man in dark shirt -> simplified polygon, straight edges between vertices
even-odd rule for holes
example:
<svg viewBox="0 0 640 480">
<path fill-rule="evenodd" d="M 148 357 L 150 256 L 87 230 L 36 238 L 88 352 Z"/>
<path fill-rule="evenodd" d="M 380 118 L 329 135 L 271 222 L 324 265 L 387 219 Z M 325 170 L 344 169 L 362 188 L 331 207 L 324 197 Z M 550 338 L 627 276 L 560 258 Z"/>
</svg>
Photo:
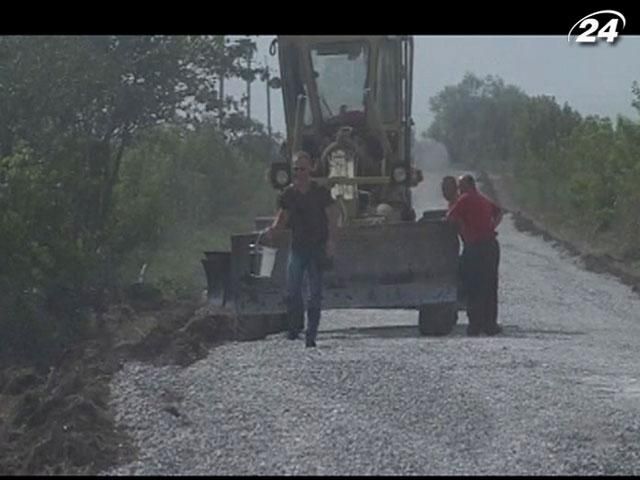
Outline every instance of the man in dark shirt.
<svg viewBox="0 0 640 480">
<path fill-rule="evenodd" d="M 458 197 L 458 185 L 455 177 L 451 176 L 444 176 L 441 182 L 441 190 L 444 198 L 447 200 L 449 209 L 454 205 Z"/>
<path fill-rule="evenodd" d="M 301 151 L 295 155 L 293 170 L 293 183 L 282 191 L 278 199 L 279 208 L 272 226 L 267 229 L 266 238 L 271 238 L 274 231 L 289 226 L 292 232 L 292 241 L 287 270 L 287 310 L 289 326 L 288 338 L 293 340 L 299 337 L 299 327 L 304 316 L 304 305 L 302 295 L 302 283 L 306 271 L 309 287 L 309 299 L 307 307 L 306 347 L 315 347 L 321 311 L 322 285 L 322 273 L 325 263 L 334 256 L 336 223 L 337 215 L 334 201 L 329 190 L 312 181 L 310 175 L 313 168 L 312 158 L 305 152 Z"/>
<path fill-rule="evenodd" d="M 449 175 L 442 178 L 441 185 L 441 191 L 443 196 L 447 202 L 448 211 L 454 206 L 459 196 L 459 192 L 458 183 L 455 177 Z M 458 302 L 465 304 L 466 302 L 466 296 L 464 278 L 464 268 L 462 256 L 459 256 L 458 267 Z"/>
<path fill-rule="evenodd" d="M 468 335 L 477 335 L 483 332 L 489 335 L 499 334 L 503 329 L 497 324 L 498 302 L 498 271 L 500 256 L 500 250 L 495 230 L 502 218 L 502 210 L 487 198 L 477 191 L 474 178 L 470 175 L 463 175 L 459 181 L 460 195 L 447 213 L 447 219 L 458 224 L 464 243 L 462 261 L 464 266 L 463 275 L 464 288 L 468 297 L 467 306 L 467 313 L 469 320 Z"/>
</svg>

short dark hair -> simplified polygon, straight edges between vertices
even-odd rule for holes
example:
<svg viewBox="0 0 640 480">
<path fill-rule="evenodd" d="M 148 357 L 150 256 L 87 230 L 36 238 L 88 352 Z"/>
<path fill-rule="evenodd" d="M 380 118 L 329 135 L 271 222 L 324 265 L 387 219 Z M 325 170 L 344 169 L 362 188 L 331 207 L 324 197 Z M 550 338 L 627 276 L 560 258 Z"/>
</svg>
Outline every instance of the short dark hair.
<svg viewBox="0 0 640 480">
<path fill-rule="evenodd" d="M 460 177 L 460 182 L 464 182 L 468 184 L 470 186 L 474 188 L 476 187 L 476 183 L 474 178 L 473 175 L 469 174 L 466 174 Z"/>
<path fill-rule="evenodd" d="M 305 158 L 307 159 L 312 167 L 314 166 L 314 162 L 310 154 L 307 152 L 303 150 L 298 150 L 300 151 L 295 152 L 293 156 L 293 162 L 295 162 L 300 159 Z"/>
<path fill-rule="evenodd" d="M 450 184 L 452 183 L 457 185 L 456 177 L 449 175 L 442 177 L 441 185 L 443 186 L 448 183 Z"/>
</svg>

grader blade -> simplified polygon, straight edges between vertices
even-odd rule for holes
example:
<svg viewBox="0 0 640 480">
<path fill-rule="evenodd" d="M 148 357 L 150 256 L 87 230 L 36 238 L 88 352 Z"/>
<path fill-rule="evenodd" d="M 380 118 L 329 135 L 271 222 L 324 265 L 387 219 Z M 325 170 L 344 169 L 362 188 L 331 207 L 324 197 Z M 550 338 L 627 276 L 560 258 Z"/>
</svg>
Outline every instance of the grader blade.
<svg viewBox="0 0 640 480">
<path fill-rule="evenodd" d="M 324 303 L 330 308 L 416 308 L 425 304 L 449 302 L 455 300 L 457 289 L 456 269 L 457 259 L 457 238 L 455 232 L 449 225 L 440 222 L 408 223 L 346 228 L 338 238 L 339 245 L 333 269 L 325 275 Z"/>
<path fill-rule="evenodd" d="M 377 225 L 344 227 L 338 230 L 336 253 L 332 268 L 324 272 L 323 308 L 329 309 L 344 308 L 418 308 L 422 305 L 455 302 L 457 293 L 457 266 L 458 242 L 456 234 L 451 226 L 439 221 L 425 221 L 415 223 L 407 222 Z M 256 234 L 233 235 L 230 265 L 230 286 L 236 311 L 248 314 L 285 312 L 286 269 L 290 240 L 288 233 L 276 242 L 278 248 L 274 268 L 270 278 L 261 278 L 253 275 L 250 254 L 250 245 L 256 241 Z"/>
</svg>

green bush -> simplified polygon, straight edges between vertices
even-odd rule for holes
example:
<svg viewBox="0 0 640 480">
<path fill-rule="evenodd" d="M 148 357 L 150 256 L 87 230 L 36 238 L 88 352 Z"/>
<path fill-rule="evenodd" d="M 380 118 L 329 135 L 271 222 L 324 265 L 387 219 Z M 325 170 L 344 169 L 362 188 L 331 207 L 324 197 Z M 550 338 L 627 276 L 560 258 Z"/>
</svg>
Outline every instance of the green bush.
<svg viewBox="0 0 640 480">
<path fill-rule="evenodd" d="M 111 294 L 130 281 L 131 275 L 122 275 L 126 263 L 139 267 L 137 255 L 145 260 L 163 249 L 173 230 L 189 240 L 216 224 L 216 232 L 228 232 L 229 224 L 219 224 L 221 218 L 237 219 L 252 210 L 270 194 L 261 180 L 270 149 L 255 148 L 260 145 L 271 145 L 256 122 L 223 123 L 219 128 L 205 120 L 208 116 L 243 119 L 232 97 L 221 98 L 217 88 L 220 77 L 255 78 L 260 69 L 247 70 L 245 59 L 256 47 L 250 39 L 232 41 L 221 36 L 147 36 L 0 36 L 0 254 L 0 329 L 0 354 L 22 353 L 38 357 L 75 340 L 86 333 L 88 311 L 104 308 Z"/>
<path fill-rule="evenodd" d="M 230 249 L 229 238 L 231 233 L 253 230 L 253 217 L 272 213 L 275 206 L 275 194 L 265 177 L 269 149 L 258 151 L 246 147 L 246 143 L 228 145 L 214 126 L 206 124 L 193 131 L 175 127 L 158 129 L 145 135 L 123 160 L 121 181 L 117 187 L 112 233 L 114 249 L 121 260 L 121 283 L 133 282 L 143 264 L 147 264 L 146 280 L 162 284 L 167 292 L 184 294 L 188 292 L 197 293 L 203 285 L 204 277 L 200 260 L 205 250 Z"/>
</svg>

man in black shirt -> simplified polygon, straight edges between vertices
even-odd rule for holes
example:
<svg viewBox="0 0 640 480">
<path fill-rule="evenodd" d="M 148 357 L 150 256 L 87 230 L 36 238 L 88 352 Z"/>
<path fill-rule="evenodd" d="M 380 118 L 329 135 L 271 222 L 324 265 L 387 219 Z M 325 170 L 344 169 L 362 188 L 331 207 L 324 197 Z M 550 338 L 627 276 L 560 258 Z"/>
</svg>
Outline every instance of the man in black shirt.
<svg viewBox="0 0 640 480">
<path fill-rule="evenodd" d="M 304 305 L 302 295 L 302 285 L 305 272 L 308 278 L 310 295 L 307 307 L 306 347 L 315 347 L 321 311 L 322 287 L 322 272 L 325 262 L 334 257 L 336 220 L 337 214 L 334 201 L 328 189 L 319 185 L 311 180 L 311 172 L 313 168 L 313 161 L 306 152 L 300 151 L 295 156 L 293 171 L 293 183 L 282 191 L 278 199 L 278 210 L 273 225 L 266 230 L 267 239 L 271 238 L 274 231 L 289 226 L 292 232 L 292 241 L 287 270 L 287 309 L 289 325 L 288 338 L 293 340 L 299 337 L 298 327 L 304 316 Z"/>
</svg>

